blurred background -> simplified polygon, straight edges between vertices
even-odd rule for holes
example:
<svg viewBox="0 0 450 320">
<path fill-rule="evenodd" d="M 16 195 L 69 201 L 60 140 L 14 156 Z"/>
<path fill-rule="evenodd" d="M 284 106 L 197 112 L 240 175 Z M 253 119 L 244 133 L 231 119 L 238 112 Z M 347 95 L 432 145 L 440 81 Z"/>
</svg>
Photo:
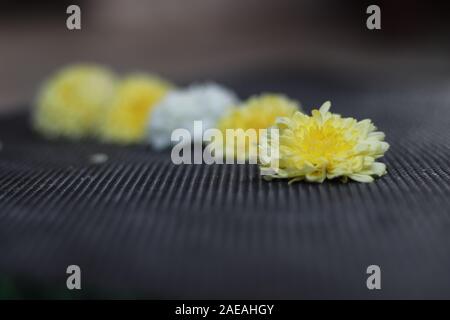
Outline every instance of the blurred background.
<svg viewBox="0 0 450 320">
<path fill-rule="evenodd" d="M 293 74 L 319 74 L 341 79 L 350 75 L 377 82 L 387 79 L 401 82 L 444 77 L 450 73 L 449 42 L 450 21 L 447 17 L 450 10 L 450 2 L 430 2 L 422 0 L 375 1 L 289 0 L 151 0 L 41 1 L 3 0 L 0 5 L 0 113 L 28 106 L 38 85 L 47 75 L 65 64 L 80 61 L 96 62 L 109 65 L 119 71 L 142 70 L 156 72 L 180 84 L 211 79 L 219 81 L 245 81 L 252 77 L 269 77 L 276 74 L 288 77 Z M 69 31 L 66 27 L 66 7 L 71 4 L 79 4 L 82 12 L 82 30 Z M 374 3 L 381 7 L 382 30 L 371 31 L 366 28 L 366 7 Z"/>
</svg>

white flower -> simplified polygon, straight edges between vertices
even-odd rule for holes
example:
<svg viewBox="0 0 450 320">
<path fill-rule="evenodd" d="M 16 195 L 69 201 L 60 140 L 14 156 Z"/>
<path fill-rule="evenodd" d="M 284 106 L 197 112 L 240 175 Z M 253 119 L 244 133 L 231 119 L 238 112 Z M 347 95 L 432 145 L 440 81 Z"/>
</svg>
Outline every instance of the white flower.
<svg viewBox="0 0 450 320">
<path fill-rule="evenodd" d="M 162 101 L 155 106 L 149 118 L 149 127 L 148 134 L 151 145 L 157 149 L 162 149 L 171 146 L 171 134 L 175 129 L 182 128 L 189 130 L 195 142 L 201 141 L 202 136 L 195 136 L 193 131 L 194 121 L 198 120 L 203 122 L 203 130 L 215 127 L 218 119 L 234 105 L 238 103 L 238 99 L 234 93 L 227 89 L 219 85 L 212 83 L 208 83 L 200 85 L 192 85 L 185 89 L 176 90 L 170 91 Z"/>
</svg>

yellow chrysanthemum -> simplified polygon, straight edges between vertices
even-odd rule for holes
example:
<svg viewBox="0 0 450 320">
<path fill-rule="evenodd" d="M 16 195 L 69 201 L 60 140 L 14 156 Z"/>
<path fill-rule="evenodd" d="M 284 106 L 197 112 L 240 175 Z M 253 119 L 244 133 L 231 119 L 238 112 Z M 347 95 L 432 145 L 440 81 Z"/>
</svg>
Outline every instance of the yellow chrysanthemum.
<svg viewBox="0 0 450 320">
<path fill-rule="evenodd" d="M 33 125 L 40 132 L 49 137 L 53 137 L 62 136 L 77 139 L 91 134 L 96 127 L 105 109 L 109 104 L 114 93 L 116 82 L 114 74 L 108 70 L 99 66 L 89 65 L 75 65 L 64 68 L 46 82 L 39 92 L 33 116 Z"/>
<path fill-rule="evenodd" d="M 121 143 L 134 143 L 142 141 L 145 135 L 148 118 L 152 109 L 166 94 L 172 86 L 166 81 L 154 76 L 139 74 L 135 74 L 124 79 L 119 85 L 113 101 L 106 113 L 103 121 L 99 129 L 99 135 L 103 141 L 107 141 Z"/>
<path fill-rule="evenodd" d="M 279 139 L 269 139 L 268 143 L 279 143 L 279 168 L 271 168 L 268 159 L 262 159 L 261 168 L 263 172 L 269 169 L 273 169 L 275 173 L 265 176 L 269 178 L 288 178 L 292 181 L 305 180 L 313 182 L 323 182 L 326 178 L 331 179 L 339 177 L 345 182 L 348 178 L 361 182 L 373 182 L 373 176 L 383 176 L 386 172 L 386 164 L 374 161 L 383 156 L 389 147 L 388 143 L 383 141 L 385 136 L 383 132 L 379 132 L 369 119 L 358 121 L 352 118 L 343 118 L 337 114 L 329 113 L 331 102 L 325 102 L 319 110 L 313 110 L 310 116 L 297 112 L 291 117 L 279 118 L 275 127 L 279 129 Z"/>
<path fill-rule="evenodd" d="M 274 124 L 277 118 L 290 116 L 301 108 L 298 103 L 282 95 L 276 94 L 265 94 L 252 97 L 242 104 L 234 108 L 218 122 L 217 127 L 223 134 L 224 139 L 223 142 L 225 155 L 229 153 L 233 154 L 235 158 L 240 159 L 256 158 L 257 148 L 250 148 L 248 141 L 243 145 L 239 145 L 238 140 L 244 138 L 242 137 L 248 129 L 266 129 Z M 234 144 L 226 143 L 226 129 L 243 129 L 236 133 Z M 255 137 L 259 140 L 259 134 Z M 232 144 L 235 148 L 229 148 Z"/>
</svg>

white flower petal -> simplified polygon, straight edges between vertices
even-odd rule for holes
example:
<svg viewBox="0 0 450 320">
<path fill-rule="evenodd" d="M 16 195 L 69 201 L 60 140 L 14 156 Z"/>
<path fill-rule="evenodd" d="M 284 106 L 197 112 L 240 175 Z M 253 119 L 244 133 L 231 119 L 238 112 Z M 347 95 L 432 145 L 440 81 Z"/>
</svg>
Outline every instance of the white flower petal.
<svg viewBox="0 0 450 320">
<path fill-rule="evenodd" d="M 201 134 L 194 137 L 194 121 L 198 120 L 203 122 L 203 131 L 214 127 L 219 118 L 234 105 L 238 103 L 238 99 L 234 93 L 227 89 L 219 85 L 211 83 L 200 85 L 193 85 L 185 89 L 179 90 L 174 90 L 168 93 L 166 97 L 154 108 L 149 120 L 148 131 L 149 140 L 152 146 L 158 149 L 168 148 L 172 143 L 170 139 L 172 133 L 175 129 L 182 128 L 189 130 L 193 137 L 194 141 L 201 141 Z"/>
</svg>

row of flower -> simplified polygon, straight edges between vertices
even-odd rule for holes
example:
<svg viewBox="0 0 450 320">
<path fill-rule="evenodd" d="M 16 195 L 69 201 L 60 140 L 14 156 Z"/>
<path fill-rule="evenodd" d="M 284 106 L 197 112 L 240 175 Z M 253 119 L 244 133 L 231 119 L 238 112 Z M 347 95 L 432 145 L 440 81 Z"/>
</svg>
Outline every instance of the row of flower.
<svg viewBox="0 0 450 320">
<path fill-rule="evenodd" d="M 60 137 L 75 139 L 93 137 L 105 142 L 125 144 L 134 143 L 149 143 L 156 149 L 163 149 L 171 146 L 171 134 L 175 129 L 184 128 L 192 131 L 194 121 L 202 121 L 203 129 L 216 128 L 224 132 L 228 129 L 263 129 L 271 127 L 279 128 L 279 138 L 268 142 L 279 144 L 279 169 L 267 178 L 287 178 L 291 181 L 304 180 L 318 182 L 339 177 L 344 181 L 350 179 L 362 182 L 372 182 L 374 176 L 380 176 L 386 173 L 385 164 L 374 161 L 384 155 L 389 146 L 384 140 L 384 133 L 377 131 L 371 120 L 358 121 L 352 118 L 345 118 L 329 112 L 330 103 L 326 103 L 318 110 L 313 110 L 311 116 L 304 114 L 298 102 L 280 94 L 262 94 L 241 102 L 231 90 L 214 83 L 192 85 L 186 88 L 177 88 L 170 82 L 151 74 L 133 74 L 120 78 L 107 68 L 94 65 L 74 65 L 62 69 L 48 79 L 40 89 L 33 113 L 33 124 L 35 129 L 49 138 Z M 271 162 L 259 159 L 261 169 L 269 169 Z"/>
</svg>

